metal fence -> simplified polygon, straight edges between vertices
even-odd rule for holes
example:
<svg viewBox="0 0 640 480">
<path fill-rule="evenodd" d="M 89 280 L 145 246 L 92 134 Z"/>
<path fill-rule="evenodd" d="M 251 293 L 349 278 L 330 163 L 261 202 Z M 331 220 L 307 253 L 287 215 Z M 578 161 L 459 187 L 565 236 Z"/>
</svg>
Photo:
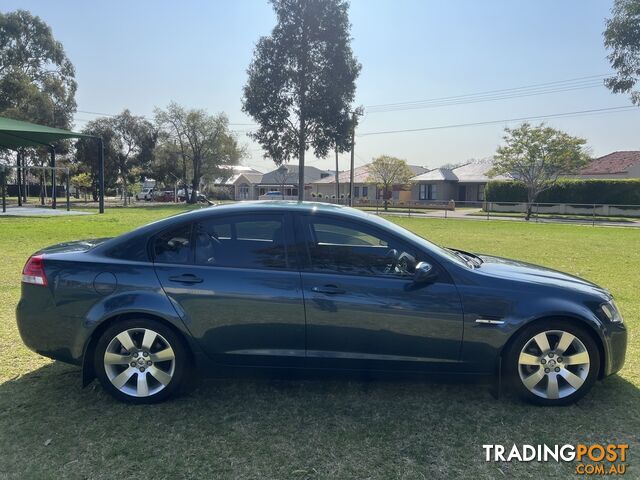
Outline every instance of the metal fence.
<svg viewBox="0 0 640 480">
<path fill-rule="evenodd" d="M 379 214 L 398 215 L 435 218 L 493 219 L 512 220 L 525 220 L 528 204 L 524 202 L 452 201 L 447 202 L 439 201 L 411 201 L 390 200 L 386 202 L 382 199 L 360 200 L 355 199 L 353 207 Z M 530 221 L 537 222 L 553 222 L 580 223 L 596 225 L 605 223 L 622 225 L 627 224 L 632 225 L 640 222 L 640 205 L 589 204 L 571 203 L 532 203 L 530 213 Z M 346 204 L 345 199 L 318 199 L 322 202 L 340 204 Z"/>
</svg>

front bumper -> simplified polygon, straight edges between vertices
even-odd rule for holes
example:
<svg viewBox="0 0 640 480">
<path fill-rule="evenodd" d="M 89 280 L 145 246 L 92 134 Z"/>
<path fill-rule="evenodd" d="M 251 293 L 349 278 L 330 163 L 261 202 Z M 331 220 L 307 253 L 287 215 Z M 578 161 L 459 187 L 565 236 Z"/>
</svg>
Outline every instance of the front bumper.
<svg viewBox="0 0 640 480">
<path fill-rule="evenodd" d="M 605 367 L 603 373 L 603 377 L 615 374 L 624 366 L 627 347 L 628 335 L 627 329 L 623 323 L 611 323 L 607 325 L 605 335 Z"/>
</svg>

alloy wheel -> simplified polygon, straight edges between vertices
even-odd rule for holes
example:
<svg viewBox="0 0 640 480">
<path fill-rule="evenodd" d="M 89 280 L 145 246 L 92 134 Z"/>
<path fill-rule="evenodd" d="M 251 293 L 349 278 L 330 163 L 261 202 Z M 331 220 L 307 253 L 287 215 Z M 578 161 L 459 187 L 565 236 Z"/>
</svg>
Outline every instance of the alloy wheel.
<svg viewBox="0 0 640 480">
<path fill-rule="evenodd" d="M 518 357 L 518 372 L 523 385 L 532 393 L 542 398 L 553 400 L 567 397 L 578 391 L 584 383 L 589 373 L 590 363 L 590 356 L 584 343 L 574 334 L 561 330 L 548 330 L 536 334 L 526 342 Z"/>
<path fill-rule="evenodd" d="M 144 328 L 131 328 L 121 332 L 110 341 L 105 351 L 103 361 L 107 377 L 114 387 L 124 394 L 134 397 L 148 397 L 156 394 L 165 388 L 172 381 L 175 371 L 176 363 L 174 350 L 168 341 L 161 335 L 152 329 Z"/>
</svg>

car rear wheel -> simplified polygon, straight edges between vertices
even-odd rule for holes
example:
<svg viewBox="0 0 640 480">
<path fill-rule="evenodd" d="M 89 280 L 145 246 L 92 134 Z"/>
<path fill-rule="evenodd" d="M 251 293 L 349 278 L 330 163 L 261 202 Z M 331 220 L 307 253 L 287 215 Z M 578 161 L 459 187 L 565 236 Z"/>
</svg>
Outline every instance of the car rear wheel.
<svg viewBox="0 0 640 480">
<path fill-rule="evenodd" d="M 94 366 L 97 376 L 105 389 L 117 399 L 131 403 L 156 403 L 167 399 L 178 392 L 184 382 L 189 357 L 182 341 L 174 331 L 157 321 L 147 319 L 119 321 L 106 330 L 99 339 L 95 349 Z"/>
<path fill-rule="evenodd" d="M 528 402 L 549 406 L 570 404 L 581 398 L 590 390 L 598 376 L 600 364 L 599 350 L 591 335 L 582 327 L 565 320 L 536 322 L 521 332 L 512 345 L 507 355 L 507 372 L 511 384 L 516 392 Z"/>
</svg>

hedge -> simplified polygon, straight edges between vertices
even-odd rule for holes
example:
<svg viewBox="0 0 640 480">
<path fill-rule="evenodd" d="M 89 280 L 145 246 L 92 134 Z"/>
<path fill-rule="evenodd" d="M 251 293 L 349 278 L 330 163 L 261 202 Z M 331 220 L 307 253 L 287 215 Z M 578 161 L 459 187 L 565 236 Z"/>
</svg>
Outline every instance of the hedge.
<svg viewBox="0 0 640 480">
<path fill-rule="evenodd" d="M 541 193 L 535 201 L 542 203 L 604 204 L 615 205 L 640 205 L 640 179 L 606 180 L 562 179 L 553 187 Z M 485 191 L 485 197 L 487 201 L 498 202 L 526 202 L 527 195 L 524 183 L 517 181 L 490 181 L 487 185 Z"/>
</svg>

